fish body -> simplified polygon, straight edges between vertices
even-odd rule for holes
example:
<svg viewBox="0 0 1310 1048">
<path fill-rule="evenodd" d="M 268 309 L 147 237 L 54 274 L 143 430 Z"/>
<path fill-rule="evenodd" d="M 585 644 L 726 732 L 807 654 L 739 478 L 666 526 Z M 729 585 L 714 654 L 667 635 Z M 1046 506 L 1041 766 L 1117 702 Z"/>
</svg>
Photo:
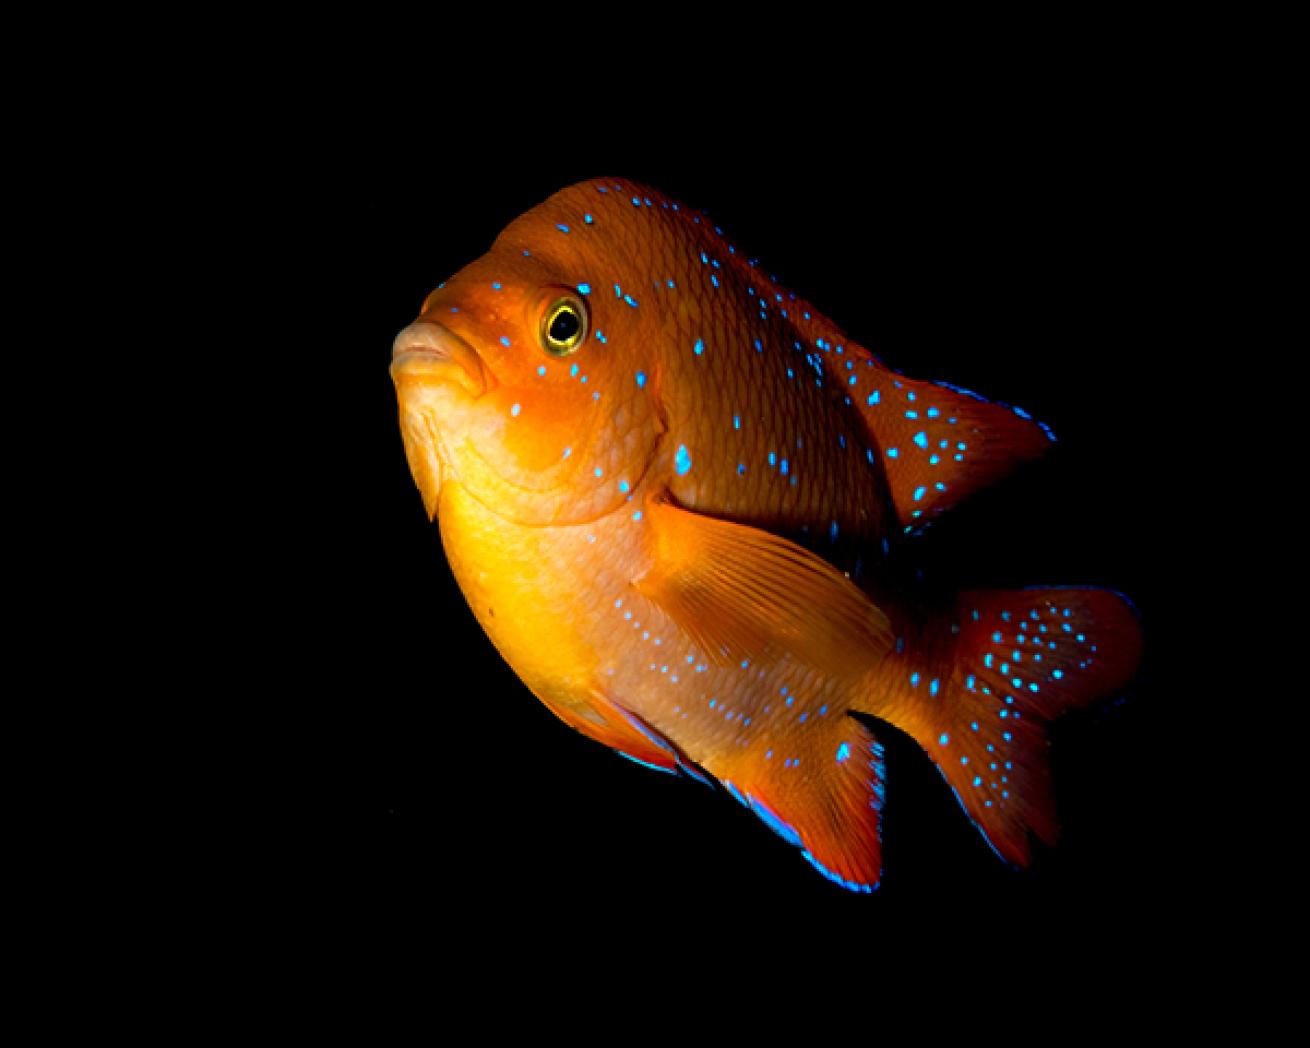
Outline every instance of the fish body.
<svg viewBox="0 0 1310 1048">
<path fill-rule="evenodd" d="M 879 720 L 913 736 L 946 777 L 966 811 L 1001 858 L 1020 866 L 1031 859 L 1030 837 L 1053 841 L 1057 829 L 1047 779 L 1045 724 L 1061 712 L 1114 692 L 1130 677 L 1140 656 L 1140 632 L 1132 606 L 1112 591 L 1076 588 L 962 592 L 943 599 L 915 590 L 894 555 L 907 536 L 1050 444 L 1051 432 L 1021 411 L 893 371 L 739 251 L 707 217 L 633 181 L 603 178 L 568 187 L 508 226 L 489 251 L 438 288 L 394 344 L 392 366 L 407 457 L 459 585 L 491 640 L 533 693 L 568 725 L 647 766 L 721 785 L 838 885 L 872 891 L 881 875 L 880 822 L 885 777 Z"/>
</svg>

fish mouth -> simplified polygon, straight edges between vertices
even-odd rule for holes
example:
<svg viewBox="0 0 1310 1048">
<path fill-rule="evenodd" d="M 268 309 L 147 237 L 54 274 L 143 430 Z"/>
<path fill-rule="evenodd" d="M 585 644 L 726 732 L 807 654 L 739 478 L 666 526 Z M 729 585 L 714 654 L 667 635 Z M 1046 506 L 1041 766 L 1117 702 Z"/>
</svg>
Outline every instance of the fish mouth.
<svg viewBox="0 0 1310 1048">
<path fill-rule="evenodd" d="M 436 421 L 445 412 L 475 400 L 487 392 L 490 383 L 488 374 L 475 350 L 462 337 L 440 324 L 419 319 L 401 331 L 393 342 L 390 372 L 401 405 L 400 424 L 407 459 L 430 519 L 435 518 L 445 475 L 449 470 L 449 457 L 442 445 L 441 427 Z"/>
<path fill-rule="evenodd" d="M 398 334 L 393 343 L 390 369 L 393 379 L 426 379 L 453 384 L 472 397 L 481 396 L 488 388 L 488 377 L 477 353 L 463 338 L 440 324 L 420 320 L 409 325 Z"/>
</svg>

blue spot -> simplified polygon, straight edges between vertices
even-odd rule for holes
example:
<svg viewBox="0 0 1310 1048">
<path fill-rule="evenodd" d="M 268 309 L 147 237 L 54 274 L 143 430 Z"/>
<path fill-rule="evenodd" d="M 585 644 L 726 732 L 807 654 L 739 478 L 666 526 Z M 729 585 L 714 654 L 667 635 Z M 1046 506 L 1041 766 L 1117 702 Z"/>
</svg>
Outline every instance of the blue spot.
<svg viewBox="0 0 1310 1048">
<path fill-rule="evenodd" d="M 925 432 L 921 431 L 913 437 L 914 443 L 922 449 L 926 449 L 928 445 L 928 440 Z"/>
<path fill-rule="evenodd" d="M 786 475 L 789 471 L 789 463 L 787 458 L 780 459 L 779 468 L 782 475 Z"/>
<path fill-rule="evenodd" d="M 502 346 L 509 347 L 511 346 L 511 340 L 506 336 L 501 336 L 499 340 Z"/>
<path fill-rule="evenodd" d="M 544 377 L 546 373 L 546 369 L 545 365 L 538 365 L 537 372 L 538 376 Z"/>
<path fill-rule="evenodd" d="M 593 470 L 595 478 L 599 478 L 603 476 L 603 469 L 598 466 Z"/>
<path fill-rule="evenodd" d="M 637 308 L 638 302 L 629 294 L 625 294 L 623 297 L 625 302 L 632 308 Z"/>
<path fill-rule="evenodd" d="M 880 401 L 880 392 L 876 390 L 867 397 L 866 403 L 871 406 L 878 404 Z"/>
<path fill-rule="evenodd" d="M 850 758 L 850 749 L 848 743 L 844 742 L 837 749 L 836 760 L 839 764 Z"/>
<path fill-rule="evenodd" d="M 740 415 L 734 415 L 733 420 L 734 430 L 740 430 L 741 426 Z"/>
<path fill-rule="evenodd" d="M 705 348 L 703 339 L 699 338 L 695 341 L 694 351 L 697 356 L 703 354 Z"/>
<path fill-rule="evenodd" d="M 938 694 L 940 683 L 938 679 L 933 679 L 930 683 L 930 694 L 935 697 Z"/>
<path fill-rule="evenodd" d="M 629 484 L 626 480 L 622 480 L 618 483 L 618 487 L 621 493 L 627 493 L 629 490 Z"/>
<path fill-rule="evenodd" d="M 939 738 L 939 744 L 943 746 L 947 745 L 949 742 L 949 735 L 946 733 L 942 733 Z"/>
<path fill-rule="evenodd" d="M 584 214 L 584 222 L 589 225 L 594 223 L 593 217 L 590 213 Z"/>
<path fill-rule="evenodd" d="M 591 286 L 587 283 L 579 283 L 577 287 L 578 292 L 583 295 L 589 295 L 591 291 Z"/>
<path fill-rule="evenodd" d="M 692 469 L 692 464 L 690 456 L 685 445 L 679 445 L 676 453 L 675 462 L 675 466 L 676 470 L 679 475 L 684 475 Z"/>
<path fill-rule="evenodd" d="M 514 403 L 511 408 L 510 411 L 512 417 L 516 417 L 520 414 L 521 410 L 521 405 L 518 403 Z"/>
<path fill-rule="evenodd" d="M 746 471 L 746 467 L 744 463 L 738 463 L 737 470 L 738 475 L 743 475 Z"/>
<path fill-rule="evenodd" d="M 647 378 L 644 372 L 638 371 L 635 376 L 638 387 L 643 388 L 646 383 Z"/>
<path fill-rule="evenodd" d="M 564 224 L 560 223 L 555 226 L 559 231 L 566 234 L 570 232 L 569 227 Z"/>
<path fill-rule="evenodd" d="M 498 291 L 502 289 L 503 286 L 501 282 L 497 281 L 493 281 L 491 285 L 493 289 Z"/>
<path fill-rule="evenodd" d="M 642 520 L 643 514 L 641 510 L 638 510 L 633 513 L 632 518 L 633 520 L 638 522 Z"/>
<path fill-rule="evenodd" d="M 899 449 L 894 447 L 888 449 L 886 452 L 886 456 L 891 459 L 896 459 L 899 455 Z M 870 456 L 870 461 L 872 461 L 871 454 Z"/>
<path fill-rule="evenodd" d="M 914 502 L 920 501 L 926 493 L 927 488 L 920 486 L 915 490 L 913 497 Z"/>
</svg>

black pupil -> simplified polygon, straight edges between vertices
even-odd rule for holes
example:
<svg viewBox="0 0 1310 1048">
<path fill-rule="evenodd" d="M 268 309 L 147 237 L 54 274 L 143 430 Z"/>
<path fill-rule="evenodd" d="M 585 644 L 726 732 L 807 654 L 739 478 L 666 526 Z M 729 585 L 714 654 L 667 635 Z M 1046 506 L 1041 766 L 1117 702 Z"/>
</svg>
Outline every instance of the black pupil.
<svg viewBox="0 0 1310 1048">
<path fill-rule="evenodd" d="M 566 343 L 572 340 L 580 330 L 580 321 L 576 313 L 570 307 L 564 307 L 558 310 L 551 322 L 549 329 L 549 336 L 555 343 Z"/>
</svg>

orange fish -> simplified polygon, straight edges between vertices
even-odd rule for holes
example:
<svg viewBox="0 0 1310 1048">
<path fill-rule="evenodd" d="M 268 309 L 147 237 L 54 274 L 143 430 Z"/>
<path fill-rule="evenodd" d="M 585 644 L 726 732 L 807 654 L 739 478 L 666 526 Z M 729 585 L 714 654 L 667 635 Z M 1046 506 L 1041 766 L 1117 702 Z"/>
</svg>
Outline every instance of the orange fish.
<svg viewBox="0 0 1310 1048">
<path fill-rule="evenodd" d="M 894 371 L 740 253 L 706 217 L 634 182 L 604 178 L 567 188 L 511 223 L 488 252 L 429 295 L 419 318 L 396 337 L 391 365 L 407 459 L 460 586 L 484 630 L 531 691 L 565 723 L 642 764 L 723 786 L 831 880 L 851 890 L 870 891 L 879 883 L 884 770 L 879 721 L 909 733 L 933 760 L 995 852 L 1014 865 L 1030 861 L 1032 836 L 1050 843 L 1057 831 L 1048 777 L 1046 724 L 1059 713 L 1111 694 L 1132 676 L 1142 650 L 1137 617 L 1126 599 L 1108 590 L 1075 588 L 926 593 L 901 566 L 904 538 L 1049 445 L 1051 433 L 1022 411 Z"/>
</svg>

